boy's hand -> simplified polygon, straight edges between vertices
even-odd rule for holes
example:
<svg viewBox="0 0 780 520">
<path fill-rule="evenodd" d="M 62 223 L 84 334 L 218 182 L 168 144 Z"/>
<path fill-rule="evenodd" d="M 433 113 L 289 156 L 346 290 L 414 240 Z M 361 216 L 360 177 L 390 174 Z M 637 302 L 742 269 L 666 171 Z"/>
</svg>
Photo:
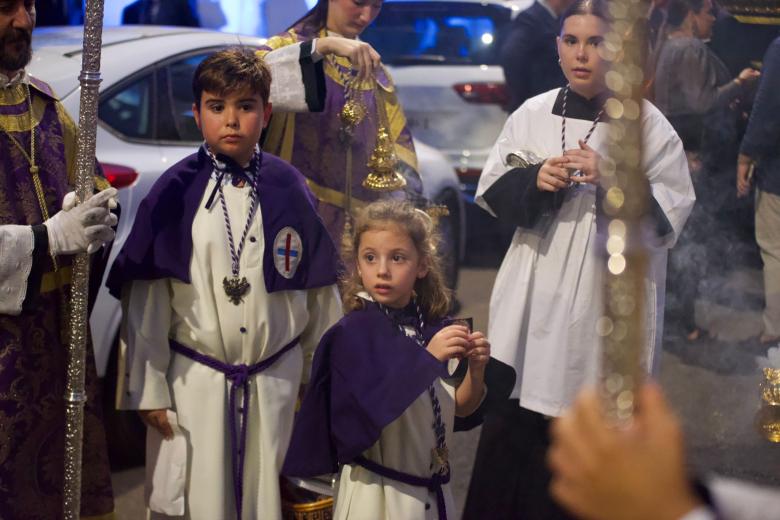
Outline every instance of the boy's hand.
<svg viewBox="0 0 780 520">
<path fill-rule="evenodd" d="M 490 358 L 490 343 L 482 332 L 477 331 L 469 335 L 469 340 L 471 343 L 471 347 L 468 352 L 468 357 L 469 369 L 472 373 L 475 372 L 482 374 Z"/>
<path fill-rule="evenodd" d="M 174 435 L 172 428 L 167 417 L 167 409 L 159 409 L 155 410 L 139 410 L 138 412 L 146 426 L 156 429 L 166 440 L 171 440 Z"/>
<path fill-rule="evenodd" d="M 441 329 L 430 341 L 426 349 L 435 357 L 441 361 L 446 361 L 453 358 L 461 358 L 466 354 L 470 344 L 468 331 L 467 327 L 460 325 L 451 325 Z"/>
</svg>

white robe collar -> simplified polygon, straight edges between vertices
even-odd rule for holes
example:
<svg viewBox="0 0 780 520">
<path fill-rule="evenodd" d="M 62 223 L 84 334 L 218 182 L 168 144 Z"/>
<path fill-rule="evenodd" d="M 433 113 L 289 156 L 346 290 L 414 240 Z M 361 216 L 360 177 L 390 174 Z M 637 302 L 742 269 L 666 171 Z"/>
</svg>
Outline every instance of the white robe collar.
<svg viewBox="0 0 780 520">
<path fill-rule="evenodd" d="M 22 70 L 16 73 L 13 77 L 9 77 L 2 73 L 0 73 L 0 88 L 9 88 L 19 84 L 29 83 L 29 78 L 26 70 L 22 68 Z"/>
</svg>

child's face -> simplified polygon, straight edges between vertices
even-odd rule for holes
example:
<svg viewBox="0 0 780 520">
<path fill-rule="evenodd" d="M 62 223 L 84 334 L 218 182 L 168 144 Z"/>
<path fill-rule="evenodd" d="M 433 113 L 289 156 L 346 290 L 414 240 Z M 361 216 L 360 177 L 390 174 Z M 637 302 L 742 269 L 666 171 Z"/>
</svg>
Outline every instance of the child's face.
<svg viewBox="0 0 780 520">
<path fill-rule="evenodd" d="M 197 125 L 212 152 L 224 154 L 243 166 L 249 162 L 253 154 L 254 148 L 259 141 L 263 129 L 267 124 L 271 114 L 271 104 L 264 104 L 260 95 L 248 89 L 220 96 L 208 91 L 203 91 L 199 107 L 193 103 L 193 111 Z"/>
<path fill-rule="evenodd" d="M 365 231 L 360 235 L 357 266 L 363 286 L 375 301 L 392 308 L 402 308 L 410 302 L 416 280 L 427 276 L 427 268 L 408 234 L 393 224 L 384 227 Z"/>
</svg>

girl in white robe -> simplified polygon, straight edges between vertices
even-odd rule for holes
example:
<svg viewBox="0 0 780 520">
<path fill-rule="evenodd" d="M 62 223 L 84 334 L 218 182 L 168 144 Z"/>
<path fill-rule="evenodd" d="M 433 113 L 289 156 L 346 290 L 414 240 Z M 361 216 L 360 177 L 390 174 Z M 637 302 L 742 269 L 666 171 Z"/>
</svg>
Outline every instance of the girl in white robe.
<svg viewBox="0 0 780 520">
<path fill-rule="evenodd" d="M 510 116 L 490 154 L 480 178 L 475 201 L 495 217 L 518 226 L 499 270 L 490 300 L 488 329 L 495 357 L 514 367 L 518 375 L 511 397 L 517 401 L 494 420 L 486 418 L 464 517 L 477 518 L 489 512 L 499 517 L 566 518 L 547 498 L 548 472 L 544 463 L 549 417 L 559 416 L 571 404 L 577 392 L 587 382 L 595 383 L 601 342 L 595 326 L 602 315 L 602 277 L 605 239 L 598 216 L 604 191 L 600 186 L 599 160 L 605 156 L 609 127 L 604 121 L 604 104 L 609 95 L 604 81 L 608 65 L 599 52 L 609 27 L 606 5 L 602 0 L 578 0 L 563 14 L 558 46 L 561 66 L 569 84 L 529 99 Z M 671 125 L 653 105 L 646 101 L 641 106 L 642 168 L 650 184 L 649 261 L 645 286 L 645 368 L 653 373 L 659 366 L 662 333 L 667 250 L 675 244 L 695 199 L 682 144 Z"/>
<path fill-rule="evenodd" d="M 303 478 L 336 471 L 342 463 L 334 515 L 338 520 L 427 520 L 453 518 L 453 502 L 449 484 L 450 471 L 447 459 L 447 440 L 451 438 L 456 415 L 467 417 L 479 409 L 486 391 L 484 378 L 491 348 L 483 334 L 444 320 L 449 303 L 432 240 L 432 224 L 428 215 L 404 203 L 384 201 L 370 204 L 356 220 L 350 242 L 344 254 L 348 270 L 344 292 L 346 316 L 327 332 L 318 347 L 313 364 L 311 383 L 297 418 L 282 474 Z M 447 365 L 461 357 L 468 366 L 460 382 L 451 381 Z"/>
</svg>

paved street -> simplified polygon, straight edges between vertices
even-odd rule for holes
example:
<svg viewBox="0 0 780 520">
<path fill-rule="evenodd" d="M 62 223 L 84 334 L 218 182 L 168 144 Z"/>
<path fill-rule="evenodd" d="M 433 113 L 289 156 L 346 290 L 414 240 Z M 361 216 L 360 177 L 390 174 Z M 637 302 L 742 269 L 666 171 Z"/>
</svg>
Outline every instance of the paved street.
<svg viewBox="0 0 780 520">
<path fill-rule="evenodd" d="M 661 382 L 669 398 L 683 419 L 692 466 L 697 473 L 713 472 L 780 486 L 780 444 L 771 444 L 758 434 L 755 424 L 755 416 L 760 404 L 758 391 L 759 375 L 754 358 L 762 351 L 740 341 L 758 332 L 760 325 L 760 275 L 759 271 L 745 270 L 714 284 L 711 301 L 700 301 L 697 306 L 697 322 L 708 327 L 715 338 L 707 338 L 691 346 L 671 331 L 666 337 L 662 363 Z M 475 329 L 485 330 L 487 325 L 488 301 L 496 270 L 491 267 L 462 269 L 459 286 L 460 316 L 473 316 Z M 143 469 L 139 468 L 115 474 L 118 520 L 134 520 L 143 518 Z M 479 429 L 469 432 L 456 434 L 452 444 L 454 484 L 458 509 L 462 508 L 479 433 Z"/>
</svg>

